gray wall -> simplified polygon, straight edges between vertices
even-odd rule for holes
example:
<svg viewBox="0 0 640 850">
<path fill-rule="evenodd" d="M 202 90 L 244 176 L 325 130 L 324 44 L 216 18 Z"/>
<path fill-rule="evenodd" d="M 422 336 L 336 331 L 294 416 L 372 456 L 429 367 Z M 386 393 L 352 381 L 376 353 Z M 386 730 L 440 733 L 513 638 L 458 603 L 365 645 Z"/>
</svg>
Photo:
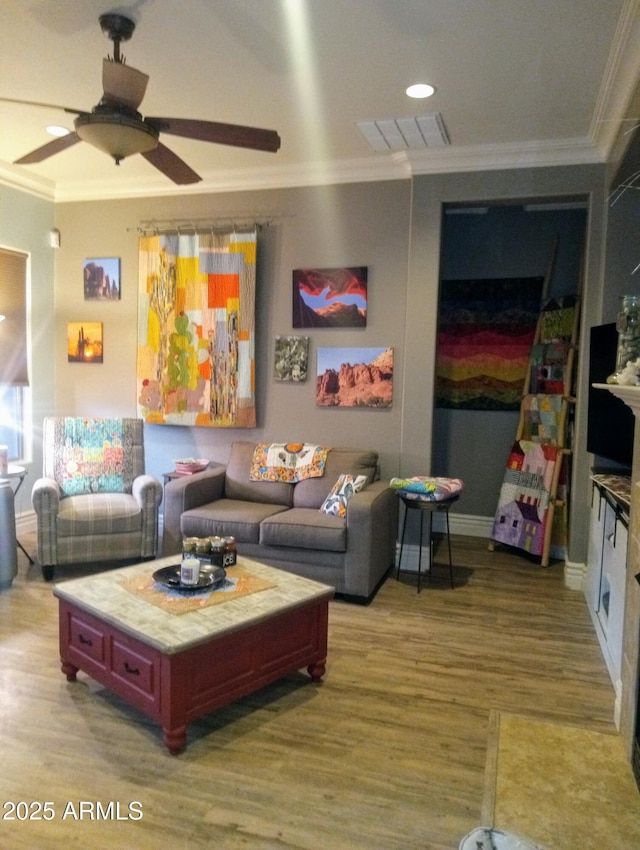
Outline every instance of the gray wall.
<svg viewBox="0 0 640 850">
<path fill-rule="evenodd" d="M 30 510 L 30 485 L 41 473 L 42 465 L 41 442 L 41 420 L 54 408 L 54 363 L 55 317 L 53 308 L 54 298 L 54 252 L 49 243 L 49 234 L 54 225 L 54 203 L 0 184 L 0 246 L 28 254 L 28 308 L 30 316 L 31 351 L 30 374 L 32 405 L 32 414 L 29 423 L 31 433 L 26 434 L 25 444 L 28 452 L 24 462 L 29 474 L 16 500 L 16 514 Z"/>
<path fill-rule="evenodd" d="M 150 219 L 181 221 L 246 218 L 248 212 L 258 220 L 273 217 L 273 223 L 259 232 L 256 320 L 256 380 L 258 428 L 249 430 L 147 426 L 145 434 L 148 470 L 155 476 L 173 468 L 173 459 L 189 455 L 226 461 L 230 444 L 234 439 L 307 440 L 333 445 L 373 447 L 379 451 L 383 475 L 390 477 L 399 473 L 399 434 L 403 415 L 404 345 L 410 204 L 410 181 L 388 182 L 262 192 L 87 203 L 60 204 L 56 211 L 63 244 L 56 256 L 56 289 L 57 323 L 55 408 L 59 415 L 90 413 L 136 414 L 137 225 Z M 315 403 L 315 359 L 318 346 L 392 346 L 395 352 L 393 405 L 390 410 L 318 408 Z M 294 330 L 292 326 L 292 270 L 299 267 L 369 266 L 367 328 Z M 300 384 L 277 383 L 273 377 L 274 336 L 296 332 L 310 336 L 312 372 L 308 381 Z M 121 257 L 122 297 L 120 302 L 84 302 L 81 264 L 86 257 Z M 103 321 L 104 365 L 68 363 L 64 341 L 65 322 L 81 320 Z"/>
<path fill-rule="evenodd" d="M 640 295 L 640 269 L 634 273 L 634 269 L 640 264 L 640 191 L 636 188 L 631 188 L 621 194 L 612 193 L 608 209 L 608 233 L 606 262 L 603 291 L 602 322 L 615 321 L 620 305 L 620 297 L 627 294 Z"/>
</svg>

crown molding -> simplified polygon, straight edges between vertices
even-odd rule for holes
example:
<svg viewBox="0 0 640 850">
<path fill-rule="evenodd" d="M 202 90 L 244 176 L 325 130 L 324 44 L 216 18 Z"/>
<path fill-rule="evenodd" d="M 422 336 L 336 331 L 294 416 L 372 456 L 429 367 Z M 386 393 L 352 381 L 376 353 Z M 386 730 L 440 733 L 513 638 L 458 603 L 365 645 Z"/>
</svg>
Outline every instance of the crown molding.
<svg viewBox="0 0 640 850">
<path fill-rule="evenodd" d="M 25 173 L 25 169 L 15 167 L 7 163 L 0 161 L 0 185 L 20 190 L 34 195 L 42 199 L 54 202 L 56 189 L 54 182 L 32 174 Z"/>
<path fill-rule="evenodd" d="M 542 141 L 520 142 L 476 146 L 430 149 L 423 151 L 404 151 L 393 155 L 405 159 L 412 175 L 467 171 L 497 170 L 511 168 L 522 168 L 598 164 L 604 161 L 600 152 L 587 138 Z"/>
<path fill-rule="evenodd" d="M 600 150 L 603 159 L 608 160 L 619 133 L 629 129 L 623 125 L 630 120 L 636 120 L 639 116 L 630 116 L 629 112 L 640 74 L 640 0 L 625 0 L 622 8 L 593 113 L 589 135 L 590 142 Z"/>
<path fill-rule="evenodd" d="M 587 138 L 461 147 L 434 148 L 423 151 L 405 151 L 373 154 L 364 158 L 325 163 L 307 163 L 301 165 L 206 172 L 200 183 L 179 187 L 160 175 L 142 180 L 116 178 L 104 180 L 67 182 L 54 186 L 51 182 L 25 174 L 25 170 L 0 163 L 0 182 L 28 191 L 59 203 L 151 197 L 179 196 L 289 188 L 409 179 L 418 175 L 602 163 L 602 153 Z"/>
</svg>

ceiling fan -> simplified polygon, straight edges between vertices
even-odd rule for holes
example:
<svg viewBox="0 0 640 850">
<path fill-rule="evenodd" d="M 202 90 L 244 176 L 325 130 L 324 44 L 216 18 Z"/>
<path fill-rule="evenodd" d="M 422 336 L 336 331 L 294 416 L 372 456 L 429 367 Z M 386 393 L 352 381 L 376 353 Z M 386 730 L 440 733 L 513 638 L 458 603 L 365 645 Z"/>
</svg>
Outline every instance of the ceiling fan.
<svg viewBox="0 0 640 850">
<path fill-rule="evenodd" d="M 74 120 L 75 131 L 46 144 L 16 160 L 14 164 L 31 164 L 40 162 L 83 141 L 110 155 L 118 165 L 125 157 L 138 153 L 176 184 L 187 184 L 198 182 L 202 179 L 193 169 L 159 140 L 160 132 L 197 140 L 275 153 L 280 148 L 280 138 L 277 132 L 258 128 L 199 120 L 159 117 L 144 117 L 137 111 L 143 99 L 149 76 L 125 64 L 120 52 L 120 43 L 130 39 L 135 29 L 135 22 L 120 14 L 110 13 L 101 15 L 99 21 L 103 32 L 114 44 L 114 56 L 103 60 L 103 97 L 90 112 L 58 105 L 4 98 L 0 101 L 60 109 L 77 116 Z"/>
</svg>

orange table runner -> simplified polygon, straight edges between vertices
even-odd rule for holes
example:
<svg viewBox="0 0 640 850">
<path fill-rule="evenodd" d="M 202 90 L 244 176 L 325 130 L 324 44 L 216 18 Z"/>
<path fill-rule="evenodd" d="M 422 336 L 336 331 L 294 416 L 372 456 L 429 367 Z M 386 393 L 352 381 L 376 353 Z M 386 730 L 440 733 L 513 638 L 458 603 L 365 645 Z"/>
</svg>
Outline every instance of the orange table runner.
<svg viewBox="0 0 640 850">
<path fill-rule="evenodd" d="M 121 584 L 125 589 L 169 613 L 178 615 L 220 604 L 260 591 L 275 587 L 274 583 L 247 573 L 236 567 L 228 567 L 227 572 L 227 586 L 210 590 L 182 592 L 155 584 L 152 574 L 137 575 L 122 579 Z M 230 582 L 233 586 L 229 587 Z"/>
</svg>

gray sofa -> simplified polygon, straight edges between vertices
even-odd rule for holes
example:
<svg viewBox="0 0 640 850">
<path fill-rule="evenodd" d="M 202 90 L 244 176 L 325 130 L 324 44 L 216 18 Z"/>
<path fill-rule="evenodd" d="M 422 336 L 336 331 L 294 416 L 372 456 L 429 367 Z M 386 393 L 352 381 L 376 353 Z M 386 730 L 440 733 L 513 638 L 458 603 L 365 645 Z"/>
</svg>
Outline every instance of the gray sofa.
<svg viewBox="0 0 640 850">
<path fill-rule="evenodd" d="M 256 443 L 238 440 L 232 444 L 228 464 L 215 466 L 202 472 L 172 480 L 165 487 L 163 556 L 181 552 L 182 537 L 235 536 L 239 554 L 332 585 L 340 596 L 359 602 L 370 601 L 395 559 L 398 515 L 398 498 L 385 481 L 379 480 L 377 452 L 335 448 L 328 452 L 323 476 L 293 483 L 250 480 L 250 470 Z M 348 503 L 346 518 L 328 515 L 319 510 L 341 474 L 367 475 L 367 487 L 353 495 Z"/>
</svg>

